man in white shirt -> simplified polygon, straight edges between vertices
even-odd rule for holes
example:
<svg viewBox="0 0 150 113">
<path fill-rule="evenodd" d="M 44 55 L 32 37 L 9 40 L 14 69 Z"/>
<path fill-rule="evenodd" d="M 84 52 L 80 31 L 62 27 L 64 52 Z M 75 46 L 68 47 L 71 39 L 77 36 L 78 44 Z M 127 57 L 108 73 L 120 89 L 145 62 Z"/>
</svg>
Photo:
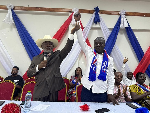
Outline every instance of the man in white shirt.
<svg viewBox="0 0 150 113">
<path fill-rule="evenodd" d="M 128 60 L 129 59 L 125 57 L 125 59 L 123 61 L 122 71 L 121 71 L 123 75 L 123 80 L 124 84 L 128 86 L 136 84 L 136 80 L 135 77 L 134 77 L 132 72 L 127 72 L 127 75 L 125 72 L 125 64 Z"/>
<path fill-rule="evenodd" d="M 113 58 L 112 58 L 108 55 L 104 49 L 105 45 L 105 41 L 103 37 L 97 37 L 94 41 L 94 50 L 86 44 L 85 39 L 83 38 L 81 29 L 77 29 L 81 26 L 78 24 L 76 24 L 73 31 L 76 31 L 78 40 L 81 47 L 86 56 L 87 63 L 86 72 L 81 81 L 83 85 L 82 91 L 81 94 L 81 101 L 84 102 L 113 102 L 114 106 L 116 104 L 118 104 L 113 95 L 114 83 L 115 82 L 114 78 L 114 74 L 113 69 L 114 69 L 113 62 Z M 95 49 L 95 53 L 94 51 Z"/>
</svg>

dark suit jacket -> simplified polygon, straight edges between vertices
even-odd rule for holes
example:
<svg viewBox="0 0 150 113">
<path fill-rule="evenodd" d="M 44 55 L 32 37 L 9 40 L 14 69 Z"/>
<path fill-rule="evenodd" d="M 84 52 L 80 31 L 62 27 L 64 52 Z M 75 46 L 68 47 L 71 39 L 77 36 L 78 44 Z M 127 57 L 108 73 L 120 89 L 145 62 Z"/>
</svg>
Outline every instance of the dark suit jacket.
<svg viewBox="0 0 150 113">
<path fill-rule="evenodd" d="M 36 68 L 38 64 L 39 64 L 44 60 L 44 56 L 43 54 L 36 56 L 32 59 L 31 65 L 30 65 L 28 70 L 27 72 L 27 76 L 30 77 L 35 76 L 36 86 L 35 84 L 33 95 L 33 100 L 39 100 L 37 99 L 42 98 L 49 95 L 49 93 L 53 93 L 60 90 L 65 87 L 65 84 L 61 75 L 60 70 L 60 65 L 64 58 L 67 56 L 71 49 L 73 44 L 74 40 L 72 40 L 68 39 L 66 46 L 60 51 L 58 49 L 55 53 L 54 51 L 47 60 L 47 63 L 46 67 L 41 69 L 37 72 L 36 73 Z"/>
</svg>

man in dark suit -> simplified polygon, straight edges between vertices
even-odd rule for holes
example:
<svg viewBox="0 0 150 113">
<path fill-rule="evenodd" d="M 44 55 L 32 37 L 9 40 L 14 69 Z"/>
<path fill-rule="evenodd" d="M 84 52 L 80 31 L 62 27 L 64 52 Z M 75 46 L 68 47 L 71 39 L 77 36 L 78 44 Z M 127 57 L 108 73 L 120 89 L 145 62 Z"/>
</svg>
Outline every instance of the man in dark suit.
<svg viewBox="0 0 150 113">
<path fill-rule="evenodd" d="M 57 101 L 58 99 L 58 91 L 65 87 L 65 84 L 61 75 L 60 70 L 60 65 L 64 58 L 67 56 L 71 49 L 74 41 L 72 37 L 69 37 L 65 46 L 61 51 L 57 50 L 58 51 L 53 52 L 53 49 L 58 45 L 58 41 L 57 40 L 52 38 L 48 35 L 44 35 L 46 36 L 42 39 L 38 39 L 36 42 L 36 44 L 44 50 L 43 54 L 35 56 L 32 60 L 31 64 L 28 69 L 27 74 L 28 77 L 32 77 L 35 76 L 36 86 L 35 84 L 33 95 L 33 100 L 36 101 Z M 71 34 L 74 33 L 74 28 L 72 31 L 71 29 Z"/>
</svg>

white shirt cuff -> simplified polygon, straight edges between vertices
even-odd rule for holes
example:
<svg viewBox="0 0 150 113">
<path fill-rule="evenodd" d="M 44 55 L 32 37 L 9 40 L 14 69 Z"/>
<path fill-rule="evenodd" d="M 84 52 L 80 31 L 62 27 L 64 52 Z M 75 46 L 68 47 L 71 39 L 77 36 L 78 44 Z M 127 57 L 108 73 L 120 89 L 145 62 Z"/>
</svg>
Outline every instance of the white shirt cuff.
<svg viewBox="0 0 150 113">
<path fill-rule="evenodd" d="M 112 94 L 113 96 L 113 90 L 109 90 L 108 89 L 107 94 Z"/>
<path fill-rule="evenodd" d="M 36 72 L 40 71 L 38 69 L 38 64 L 36 67 Z M 44 66 L 43 68 L 45 68 Z"/>
<path fill-rule="evenodd" d="M 71 40 L 75 39 L 74 38 L 74 35 L 73 34 L 69 34 L 69 37 L 67 37 Z"/>
<path fill-rule="evenodd" d="M 38 69 L 38 64 L 36 67 L 36 72 L 40 71 Z"/>
<path fill-rule="evenodd" d="M 125 64 L 123 64 L 122 67 L 125 68 Z"/>
</svg>

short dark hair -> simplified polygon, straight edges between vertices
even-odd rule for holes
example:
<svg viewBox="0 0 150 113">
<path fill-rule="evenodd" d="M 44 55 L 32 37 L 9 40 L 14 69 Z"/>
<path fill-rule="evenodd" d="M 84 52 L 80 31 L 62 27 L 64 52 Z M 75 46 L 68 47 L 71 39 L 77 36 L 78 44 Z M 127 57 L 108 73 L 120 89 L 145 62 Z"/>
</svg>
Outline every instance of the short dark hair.
<svg viewBox="0 0 150 113">
<path fill-rule="evenodd" d="M 19 70 L 19 67 L 15 66 L 12 68 L 17 68 L 15 69 Z"/>
<path fill-rule="evenodd" d="M 102 37 L 98 37 L 93 41 L 98 40 L 104 40 L 104 41 L 106 40 Z"/>
<path fill-rule="evenodd" d="M 136 74 L 136 81 L 140 75 L 145 73 L 139 72 Z"/>
</svg>

